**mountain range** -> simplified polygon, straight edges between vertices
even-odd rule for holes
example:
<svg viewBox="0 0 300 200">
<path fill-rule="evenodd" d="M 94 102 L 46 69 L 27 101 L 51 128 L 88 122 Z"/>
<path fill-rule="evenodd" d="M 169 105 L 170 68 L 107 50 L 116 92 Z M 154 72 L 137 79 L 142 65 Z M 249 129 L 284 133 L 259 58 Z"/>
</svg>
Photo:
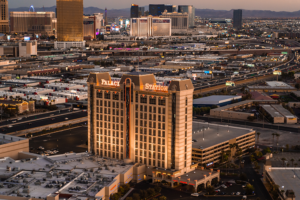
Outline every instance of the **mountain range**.
<svg viewBox="0 0 300 200">
<path fill-rule="evenodd" d="M 299 11 L 291 12 L 282 11 L 276 12 L 278 11 L 262 10 L 243 10 L 243 18 L 299 18 L 300 16 L 300 9 Z M 233 10 L 225 10 L 203 9 L 195 9 L 195 15 L 204 18 L 232 18 L 233 12 Z M 121 16 L 125 17 L 129 17 L 130 13 L 130 8 L 126 8 L 122 9 L 109 9 L 108 12 L 108 17 L 117 17 Z M 96 7 L 85 7 L 84 10 L 84 14 L 89 15 L 89 14 L 98 13 L 104 13 L 104 9 L 103 9 Z M 51 11 L 55 12 L 56 5 L 51 7 L 39 8 L 35 8 L 35 11 Z M 30 9 L 26 7 L 20 7 L 18 8 L 10 8 L 9 11 L 27 11 Z M 145 6 L 145 10 L 148 10 L 148 6 Z"/>
</svg>

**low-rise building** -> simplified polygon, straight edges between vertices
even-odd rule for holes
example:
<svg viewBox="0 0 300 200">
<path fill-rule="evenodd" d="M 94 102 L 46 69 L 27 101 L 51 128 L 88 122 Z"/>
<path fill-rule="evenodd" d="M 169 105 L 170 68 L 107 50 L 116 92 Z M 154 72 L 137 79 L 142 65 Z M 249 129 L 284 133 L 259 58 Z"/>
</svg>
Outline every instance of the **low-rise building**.
<svg viewBox="0 0 300 200">
<path fill-rule="evenodd" d="M 255 91 L 264 92 L 289 92 L 296 91 L 297 89 L 283 82 L 275 81 L 270 81 L 266 82 L 266 85 L 262 86 L 247 86 L 247 89 L 251 92 Z"/>
<path fill-rule="evenodd" d="M 192 162 L 202 166 L 208 167 L 212 167 L 215 163 L 219 163 L 222 159 L 222 154 L 230 150 L 229 158 L 237 154 L 241 154 L 250 148 L 254 147 L 255 143 L 255 130 L 247 128 L 236 127 L 232 126 L 215 124 L 198 122 L 193 122 L 192 149 Z"/>
<path fill-rule="evenodd" d="M 47 94 L 51 92 L 53 92 L 53 90 L 51 89 L 44 88 L 30 87 L 26 87 L 24 88 L 13 88 L 12 91 L 15 92 L 25 94 L 25 96 L 28 95 L 42 95 Z M 22 96 L 24 96 L 23 94 Z"/>
<path fill-rule="evenodd" d="M 213 95 L 208 97 L 198 98 L 193 100 L 193 107 L 203 107 L 220 106 L 225 106 L 229 104 L 232 104 L 233 102 L 240 101 L 242 100 L 242 96 L 223 95 L 222 95 Z"/>
<path fill-rule="evenodd" d="M 18 111 L 18 113 L 23 113 L 27 111 L 32 112 L 36 111 L 35 110 L 35 103 L 34 101 L 30 101 L 16 100 L 5 100 L 1 98 L 0 101 L 0 106 L 2 106 L 9 109 L 17 109 Z"/>
<path fill-rule="evenodd" d="M 268 114 L 272 119 L 274 124 L 277 123 L 284 123 L 285 119 L 284 121 L 284 116 L 282 115 L 270 105 L 262 105 L 262 107 Z"/>
<path fill-rule="evenodd" d="M 29 140 L 25 138 L 17 137 L 5 134 L 1 134 L 0 132 L 0 160 L 5 157 L 9 157 L 13 159 L 18 159 L 19 157 L 19 152 L 23 152 L 21 151 L 28 152 L 29 150 Z"/>
<path fill-rule="evenodd" d="M 50 84 L 45 84 L 44 86 L 45 88 L 49 88 L 56 91 L 63 90 L 79 90 L 87 86 L 83 85 L 74 84 L 62 83 L 48 83 Z"/>
</svg>

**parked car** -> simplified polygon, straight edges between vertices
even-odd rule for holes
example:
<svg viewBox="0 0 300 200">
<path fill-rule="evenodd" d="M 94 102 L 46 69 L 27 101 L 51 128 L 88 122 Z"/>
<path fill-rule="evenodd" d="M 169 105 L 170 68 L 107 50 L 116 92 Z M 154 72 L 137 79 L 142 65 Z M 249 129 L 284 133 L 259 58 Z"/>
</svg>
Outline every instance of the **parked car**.
<svg viewBox="0 0 300 200">
<path fill-rule="evenodd" d="M 199 193 L 192 193 L 191 196 L 193 196 L 198 197 L 199 195 Z"/>
</svg>

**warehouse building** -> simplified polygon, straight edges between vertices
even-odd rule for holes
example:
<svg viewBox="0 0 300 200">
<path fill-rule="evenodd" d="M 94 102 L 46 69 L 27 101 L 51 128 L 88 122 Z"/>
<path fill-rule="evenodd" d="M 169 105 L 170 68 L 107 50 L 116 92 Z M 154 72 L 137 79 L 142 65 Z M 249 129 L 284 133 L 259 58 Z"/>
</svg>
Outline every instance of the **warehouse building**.
<svg viewBox="0 0 300 200">
<path fill-rule="evenodd" d="M 218 163 L 221 161 L 222 153 L 229 151 L 231 153 L 227 156 L 230 158 L 234 156 L 238 153 L 242 153 L 249 149 L 254 147 L 255 143 L 255 130 L 246 128 L 236 127 L 225 125 L 214 124 L 198 122 L 193 122 L 192 147 L 192 162 L 197 164 L 201 166 L 209 167 L 213 167 L 214 163 Z M 232 144 L 237 144 L 239 148 L 231 148 Z"/>
<path fill-rule="evenodd" d="M 17 159 L 20 158 L 19 152 L 28 152 L 29 150 L 29 139 L 9 135 L 0 133 L 0 160 L 6 157 L 9 157 L 13 159 Z"/>
<path fill-rule="evenodd" d="M 232 104 L 233 101 L 240 101 L 242 100 L 242 96 L 238 96 L 224 95 L 212 95 L 212 96 L 195 99 L 193 101 L 193 107 L 205 107 L 218 106 L 220 107 L 225 106 L 229 104 Z"/>
<path fill-rule="evenodd" d="M 285 121 L 284 116 L 282 115 L 275 109 L 270 105 L 262 105 L 262 107 L 268 114 L 273 120 L 274 125 L 276 123 L 284 123 Z"/>
<path fill-rule="evenodd" d="M 293 124 L 297 123 L 298 120 L 297 117 L 290 112 L 281 105 L 272 105 L 273 108 L 277 111 L 284 117 L 285 121 L 285 123 L 289 124 Z"/>
<path fill-rule="evenodd" d="M 282 92 L 286 93 L 289 92 L 297 91 L 297 89 L 283 82 L 277 81 L 267 81 L 265 86 L 247 86 L 247 89 L 251 92 L 255 91 L 262 92 L 273 92 L 277 93 Z"/>
</svg>

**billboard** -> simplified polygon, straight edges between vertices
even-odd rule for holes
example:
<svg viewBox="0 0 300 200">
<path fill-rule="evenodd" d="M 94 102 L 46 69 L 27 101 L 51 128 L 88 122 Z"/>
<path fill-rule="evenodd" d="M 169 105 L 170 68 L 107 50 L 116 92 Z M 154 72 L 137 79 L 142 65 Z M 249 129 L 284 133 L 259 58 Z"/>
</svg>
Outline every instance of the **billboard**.
<svg viewBox="0 0 300 200">
<path fill-rule="evenodd" d="M 273 75 L 281 75 L 283 73 L 279 70 L 275 70 L 277 71 L 273 71 Z"/>
<path fill-rule="evenodd" d="M 205 74 L 212 74 L 212 71 L 204 71 Z"/>
<path fill-rule="evenodd" d="M 235 82 L 233 81 L 226 81 L 226 86 L 235 86 Z"/>
<path fill-rule="evenodd" d="M 24 37 L 24 41 L 30 41 L 30 37 Z"/>
</svg>

